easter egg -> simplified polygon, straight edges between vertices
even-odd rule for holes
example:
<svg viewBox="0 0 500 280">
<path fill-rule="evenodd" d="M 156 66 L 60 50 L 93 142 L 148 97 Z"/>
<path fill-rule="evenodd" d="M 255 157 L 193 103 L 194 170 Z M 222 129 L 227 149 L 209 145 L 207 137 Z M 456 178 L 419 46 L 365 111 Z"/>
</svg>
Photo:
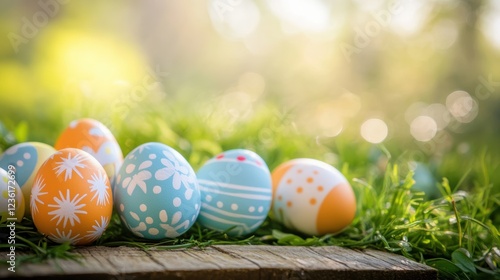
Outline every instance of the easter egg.
<svg viewBox="0 0 500 280">
<path fill-rule="evenodd" d="M 261 157 L 252 151 L 240 149 L 226 151 L 216 156 L 205 163 L 197 173 L 200 185 L 202 205 L 198 220 L 200 224 L 208 228 L 220 231 L 226 231 L 230 229 L 227 233 L 232 236 L 242 236 L 254 232 L 266 218 L 270 208 L 272 199 L 272 191 L 270 171 Z"/>
<path fill-rule="evenodd" d="M 96 159 L 89 154 L 79 149 L 68 148 L 57 151 L 44 162 L 37 172 L 31 192 L 30 201 L 31 212 L 34 223 L 39 232 L 45 235 L 54 242 L 61 243 L 69 241 L 72 245 L 82 245 L 91 243 L 101 236 L 109 224 L 113 207 L 112 191 L 108 177 L 104 169 Z"/>
<path fill-rule="evenodd" d="M 356 202 L 354 192 L 346 179 L 337 169 L 323 162 L 312 159 L 294 159 L 280 165 L 272 172 L 273 192 L 273 214 L 275 218 L 289 228 L 310 235 L 321 235 L 338 232 L 350 224 L 355 216 L 356 208 Z"/>
<path fill-rule="evenodd" d="M 113 184 L 114 177 L 120 168 L 123 161 L 123 155 L 119 145 L 114 137 L 108 128 L 97 120 L 89 119 L 80 119 L 71 122 L 69 126 L 64 130 L 57 140 L 55 146 L 54 146 L 57 150 L 65 148 L 77 148 L 85 151 L 95 157 L 99 163 L 103 166 L 110 180 Z"/>
<path fill-rule="evenodd" d="M 412 185 L 412 190 L 426 193 L 425 194 L 426 198 L 431 199 L 439 198 L 440 194 L 439 190 L 436 184 L 436 180 L 430 169 L 424 163 L 418 162 L 409 162 L 410 167 L 414 172 L 413 178 L 415 182 L 413 186 Z"/>
<path fill-rule="evenodd" d="M 10 222 L 13 218 L 15 221 L 20 222 L 25 214 L 25 202 L 23 194 L 19 186 L 15 180 L 15 171 L 12 167 L 5 170 L 1 168 L 0 169 L 0 223 L 5 223 L 8 219 Z"/>
<path fill-rule="evenodd" d="M 192 168 L 182 155 L 168 146 L 160 143 L 146 143 L 136 148 L 127 155 L 121 168 L 118 173 L 114 190 L 115 207 L 124 225 L 136 236 L 154 240 L 165 238 L 174 238 L 184 233 L 196 222 L 200 209 L 200 193 L 196 175 Z"/>
<path fill-rule="evenodd" d="M 10 164 L 15 167 L 15 179 L 20 187 L 24 197 L 24 201 L 29 201 L 31 190 L 35 176 L 39 168 L 56 150 L 52 147 L 46 144 L 37 142 L 25 142 L 13 146 L 6 150 L 2 156 L 0 156 L 0 167 L 7 171 Z M 26 203 L 25 210 L 26 217 L 30 215 L 30 210 L 29 203 Z"/>
</svg>

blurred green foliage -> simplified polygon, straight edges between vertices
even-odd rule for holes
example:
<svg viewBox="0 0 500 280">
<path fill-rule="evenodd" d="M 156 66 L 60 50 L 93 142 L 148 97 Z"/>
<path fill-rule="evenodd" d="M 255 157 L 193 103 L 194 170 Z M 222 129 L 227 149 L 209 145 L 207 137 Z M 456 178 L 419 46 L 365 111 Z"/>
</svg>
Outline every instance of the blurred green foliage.
<svg viewBox="0 0 500 280">
<path fill-rule="evenodd" d="M 272 169 L 288 159 L 301 157 L 316 158 L 337 167 L 353 183 L 359 202 L 358 216 L 352 227 L 337 239 L 303 237 L 288 233 L 274 224 L 265 226 L 260 237 L 281 244 L 335 244 L 357 246 L 361 244 L 395 251 L 420 260 L 417 254 L 397 242 L 402 241 L 419 246 L 423 259 L 434 258 L 433 264 L 449 270 L 451 277 L 457 274 L 474 275 L 470 262 L 459 249 L 464 247 L 476 257 L 475 264 L 486 268 L 482 253 L 494 255 L 495 232 L 484 239 L 481 223 L 497 232 L 500 221 L 500 148 L 498 144 L 500 116 L 500 4 L 495 0 L 361 1 L 236 1 L 214 0 L 196 3 L 173 1 L 45 1 L 0 1 L 0 53 L 0 152 L 18 142 L 39 141 L 53 145 L 59 135 L 71 120 L 86 117 L 96 118 L 110 128 L 125 154 L 144 142 L 160 141 L 176 149 L 197 169 L 209 158 L 223 150 L 245 148 L 257 151 Z M 420 164 L 428 170 L 412 178 L 425 183 L 428 195 L 407 191 L 414 182 L 406 181 Z M 437 231 L 429 243 L 420 237 L 422 228 L 431 226 L 441 222 L 452 233 L 449 237 Z M 455 226 L 444 222 L 455 216 L 453 198 L 464 213 L 462 241 Z M 386 126 L 362 128 L 368 119 L 379 119 Z M 472 233 L 483 234 L 478 246 L 472 244 Z M 402 202 L 392 203 L 396 198 L 415 207 L 409 210 Z M 440 193 L 440 198 L 432 200 L 431 192 Z M 200 234 L 196 244 L 207 242 Z M 412 225 L 412 217 L 422 222 Z M 390 10 L 394 2 L 400 9 Z M 384 208 L 391 202 L 394 210 Z"/>
</svg>

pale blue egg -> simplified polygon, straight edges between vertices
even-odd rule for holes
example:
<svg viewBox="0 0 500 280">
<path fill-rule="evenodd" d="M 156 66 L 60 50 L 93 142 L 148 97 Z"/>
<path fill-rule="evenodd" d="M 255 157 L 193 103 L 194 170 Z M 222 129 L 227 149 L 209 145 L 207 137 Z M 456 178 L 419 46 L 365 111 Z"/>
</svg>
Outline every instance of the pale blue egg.
<svg viewBox="0 0 500 280">
<path fill-rule="evenodd" d="M 127 155 L 118 173 L 114 188 L 114 203 L 121 219 L 129 230 L 137 236 L 151 239 L 174 238 L 184 233 L 196 222 L 200 209 L 200 192 L 195 172 L 181 154 L 166 145 L 159 143 L 147 143 L 138 147 Z"/>
<path fill-rule="evenodd" d="M 411 187 L 415 191 L 424 192 L 427 199 L 434 199 L 439 197 L 440 195 L 439 189 L 436 185 L 437 182 L 433 174 L 428 166 L 420 162 L 414 163 L 414 173 L 413 177 L 415 184 Z"/>
<path fill-rule="evenodd" d="M 266 218 L 271 205 L 272 197 L 272 189 L 270 171 L 262 158 L 251 150 L 237 149 L 224 152 L 216 156 L 205 163 L 197 173 L 200 186 L 202 206 L 198 220 L 201 225 L 214 230 L 225 231 L 229 229 L 228 234 L 232 236 L 242 236 L 254 232 Z"/>
</svg>

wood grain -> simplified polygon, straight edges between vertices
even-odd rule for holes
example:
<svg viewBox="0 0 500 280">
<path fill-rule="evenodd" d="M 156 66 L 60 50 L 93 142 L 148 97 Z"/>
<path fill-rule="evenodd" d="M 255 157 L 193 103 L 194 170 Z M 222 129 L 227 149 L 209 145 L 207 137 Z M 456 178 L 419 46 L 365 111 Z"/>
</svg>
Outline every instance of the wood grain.
<svg viewBox="0 0 500 280">
<path fill-rule="evenodd" d="M 78 262 L 67 260 L 52 260 L 39 264 L 24 264 L 16 268 L 17 272 L 13 273 L 7 270 L 7 266 L 0 266 L 0 278 L 63 279 L 206 279 L 359 279 L 372 279 L 437 279 L 437 273 L 434 269 L 407 259 L 401 256 L 374 250 L 355 250 L 332 246 L 314 247 L 252 246 L 226 245 L 224 246 L 214 246 L 202 249 L 157 250 L 153 249 L 145 251 L 140 249 L 127 247 L 102 247 L 98 246 L 80 247 L 74 251 L 82 257 Z M 0 258 L 4 259 L 5 255 L 2 251 Z"/>
</svg>

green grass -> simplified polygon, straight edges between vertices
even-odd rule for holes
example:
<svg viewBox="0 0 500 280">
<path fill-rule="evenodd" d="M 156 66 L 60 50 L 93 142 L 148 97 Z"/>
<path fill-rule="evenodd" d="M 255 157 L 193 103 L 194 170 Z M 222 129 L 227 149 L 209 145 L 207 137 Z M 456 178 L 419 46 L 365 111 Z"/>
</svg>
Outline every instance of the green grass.
<svg viewBox="0 0 500 280">
<path fill-rule="evenodd" d="M 437 268 L 441 279 L 500 279 L 500 235 L 498 226 L 500 222 L 499 158 L 493 153 L 484 148 L 472 149 L 466 161 L 457 160 L 464 156 L 452 151 L 438 160 L 430 154 L 421 160 L 436 167 L 433 171 L 441 197 L 429 200 L 425 193 L 413 191 L 413 174 L 407 164 L 415 160 L 411 152 L 415 147 L 404 147 L 393 141 L 389 141 L 383 146 L 372 146 L 349 134 L 333 139 L 312 138 L 298 132 L 287 114 L 271 108 L 257 114 L 249 120 L 232 123 L 221 121 L 213 121 L 211 116 L 200 114 L 187 117 L 180 113 L 171 113 L 167 119 L 163 113 L 150 112 L 140 119 L 126 120 L 127 127 L 115 121 L 113 130 L 125 154 L 143 142 L 158 141 L 171 146 L 183 154 L 196 170 L 208 159 L 221 151 L 234 148 L 245 148 L 254 150 L 263 157 L 272 169 L 282 162 L 292 158 L 307 157 L 323 160 L 337 167 L 350 181 L 357 197 L 357 215 L 351 226 L 336 235 L 316 236 L 306 236 L 289 230 L 269 218 L 264 223 L 253 235 L 243 238 L 230 238 L 226 234 L 205 229 L 196 224 L 185 234 L 177 238 L 154 242 L 138 238 L 127 232 L 115 214 L 105 234 L 94 244 L 106 246 L 133 246 L 145 249 L 152 248 L 166 249 L 197 247 L 204 247 L 217 244 L 265 244 L 303 246 L 335 245 L 352 248 L 372 248 L 392 252 Z M 32 252 L 28 257 L 18 258 L 19 262 L 38 262 L 48 258 L 77 258 L 71 252 L 73 247 L 67 244 L 56 245 L 37 233 L 31 220 L 25 218 L 17 228 L 17 249 Z M 11 128 L 12 134 L 0 124 L 0 149 L 4 149 L 18 141 L 51 139 L 45 141 L 51 144 L 66 124 L 59 123 L 44 135 L 30 136 L 25 124 Z M 6 244 L 2 241 L 0 248 L 6 248 Z"/>
</svg>

